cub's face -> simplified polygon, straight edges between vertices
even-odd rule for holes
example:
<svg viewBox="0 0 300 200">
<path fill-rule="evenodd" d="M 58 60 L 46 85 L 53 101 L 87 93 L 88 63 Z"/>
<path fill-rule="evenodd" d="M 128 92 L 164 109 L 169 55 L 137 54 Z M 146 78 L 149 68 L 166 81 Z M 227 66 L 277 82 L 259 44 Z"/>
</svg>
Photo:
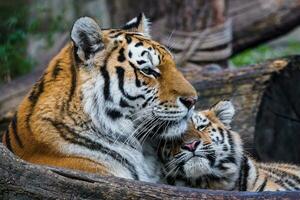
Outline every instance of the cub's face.
<svg viewBox="0 0 300 200">
<path fill-rule="evenodd" d="M 127 23 L 123 29 L 111 29 L 102 31 L 98 25 L 90 18 L 82 18 L 77 21 L 74 26 L 71 35 L 74 43 L 76 60 L 82 66 L 80 71 L 83 82 L 82 88 L 85 110 L 92 116 L 92 120 L 101 127 L 105 126 L 110 127 L 115 127 L 117 131 L 130 134 L 135 134 L 139 137 L 143 137 L 148 134 L 170 137 L 180 136 L 185 130 L 187 126 L 187 120 L 190 116 L 194 107 L 197 97 L 196 91 L 177 69 L 173 58 L 169 51 L 162 45 L 150 39 L 148 31 L 149 27 L 146 19 L 142 14 L 138 17 Z"/>
<path fill-rule="evenodd" d="M 229 125 L 234 114 L 234 109 L 232 105 L 229 101 L 221 101 L 209 110 L 202 111 L 198 113 L 193 114 L 191 122 L 187 132 L 183 135 L 182 140 L 174 145 L 169 145 L 169 147 L 161 151 L 162 157 L 165 164 L 165 170 L 167 175 L 173 177 L 180 176 L 192 180 L 196 180 L 202 177 L 214 177 L 218 178 L 222 177 L 226 174 L 234 172 L 237 170 L 239 161 L 241 158 L 241 145 L 239 136 L 235 133 L 231 131 Z"/>
</svg>

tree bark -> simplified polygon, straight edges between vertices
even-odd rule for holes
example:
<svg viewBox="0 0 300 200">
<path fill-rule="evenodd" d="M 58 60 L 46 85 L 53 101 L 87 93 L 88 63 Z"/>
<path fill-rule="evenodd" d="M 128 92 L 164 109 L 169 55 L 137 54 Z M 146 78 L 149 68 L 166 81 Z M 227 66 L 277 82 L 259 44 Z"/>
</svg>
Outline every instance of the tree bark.
<svg viewBox="0 0 300 200">
<path fill-rule="evenodd" d="M 87 199 L 91 200 L 94 199 L 201 199 L 205 200 L 224 199 L 252 199 L 256 198 L 265 199 L 300 199 L 300 192 L 255 193 L 233 192 L 205 190 L 196 189 L 181 187 L 176 187 L 159 184 L 154 184 L 143 182 L 129 180 L 113 177 L 103 177 L 92 174 L 58 168 L 46 167 L 27 163 L 17 158 L 0 143 L 0 199 L 12 199 L 16 200 L 21 199 Z"/>
<path fill-rule="evenodd" d="M 179 66 L 185 66 L 189 63 L 196 63 L 197 65 L 204 66 L 211 63 L 217 63 L 224 67 L 227 67 L 226 61 L 231 54 L 231 25 L 230 21 L 226 21 L 227 19 L 226 15 L 228 7 L 225 6 L 227 1 L 223 0 L 214 0 L 210 1 L 204 0 L 177 0 L 175 1 L 168 0 L 163 1 L 168 11 L 166 17 L 164 36 L 161 38 L 161 42 L 171 49 Z"/>
<path fill-rule="evenodd" d="M 270 0 L 266 1 L 256 0 L 247 1 L 235 0 L 228 0 L 227 7 L 227 18 L 232 19 L 232 55 L 235 55 L 246 49 L 253 47 L 284 35 L 300 25 L 300 21 L 300 0 Z M 157 40 L 161 40 L 165 37 L 168 38 L 171 36 L 169 31 L 166 33 L 162 31 L 173 19 L 166 20 L 167 16 L 164 19 L 153 22 L 153 35 Z M 169 42 L 182 45 L 180 40 L 172 39 L 172 36 Z M 175 12 L 175 19 L 185 16 L 187 14 L 179 14 Z M 170 11 L 166 9 L 166 6 L 163 6 L 164 10 L 164 15 L 159 16 L 169 15 Z M 177 27 L 173 26 L 175 30 L 183 26 L 178 25 L 179 24 L 184 22 L 177 20 Z M 194 29 L 189 29 L 192 31 L 198 30 L 196 22 Z M 214 16 L 220 16 L 218 14 Z"/>
<path fill-rule="evenodd" d="M 270 0 L 266 1 L 256 0 L 247 1 L 233 0 L 229 0 L 229 5 L 228 16 L 232 18 L 233 24 L 233 55 L 234 55 L 244 50 L 274 39 L 287 33 L 297 27 L 300 23 L 300 0 Z"/>
</svg>

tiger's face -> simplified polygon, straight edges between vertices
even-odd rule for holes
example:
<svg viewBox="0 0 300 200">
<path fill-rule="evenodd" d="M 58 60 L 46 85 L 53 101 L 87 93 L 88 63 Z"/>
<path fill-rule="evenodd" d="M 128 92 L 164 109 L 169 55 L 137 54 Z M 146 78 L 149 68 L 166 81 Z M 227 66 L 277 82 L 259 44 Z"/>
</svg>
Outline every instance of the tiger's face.
<svg viewBox="0 0 300 200">
<path fill-rule="evenodd" d="M 241 142 L 240 137 L 234 132 L 230 131 L 230 123 L 234 114 L 234 108 L 230 101 L 221 101 L 212 108 L 198 113 L 193 114 L 189 128 L 183 136 L 181 141 L 174 143 L 161 150 L 161 156 L 165 165 L 165 173 L 171 177 L 181 177 L 194 183 L 203 184 L 208 184 L 204 180 L 207 178 L 214 180 L 222 180 L 222 177 L 229 177 L 228 174 L 236 175 L 242 155 Z"/>
<path fill-rule="evenodd" d="M 167 49 L 162 45 L 150 39 L 148 31 L 148 23 L 143 14 L 127 23 L 123 29 L 117 29 L 101 30 L 99 26 L 90 18 L 81 18 L 74 24 L 71 36 L 73 41 L 75 54 L 75 59 L 80 66 L 80 72 L 83 102 L 85 111 L 91 116 L 92 121 L 96 124 L 98 128 L 105 128 L 127 135 L 135 135 L 139 137 L 152 134 L 152 135 L 160 133 L 161 137 L 173 137 L 181 135 L 187 127 L 187 121 L 191 114 L 197 99 L 196 91 L 177 69 L 173 57 Z"/>
</svg>

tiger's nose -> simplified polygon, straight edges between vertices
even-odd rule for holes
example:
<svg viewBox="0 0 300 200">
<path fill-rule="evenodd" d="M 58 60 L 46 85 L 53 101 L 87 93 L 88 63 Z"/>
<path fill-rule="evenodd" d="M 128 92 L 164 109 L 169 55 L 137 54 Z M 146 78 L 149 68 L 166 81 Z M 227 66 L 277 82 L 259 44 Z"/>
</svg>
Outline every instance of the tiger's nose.
<svg viewBox="0 0 300 200">
<path fill-rule="evenodd" d="M 196 104 L 197 98 L 195 97 L 180 97 L 179 99 L 182 104 L 189 109 L 190 109 Z"/>
<path fill-rule="evenodd" d="M 182 146 L 182 149 L 190 151 L 190 152 L 194 152 L 199 144 L 200 144 L 200 141 L 193 141 L 193 142 L 185 144 Z"/>
</svg>

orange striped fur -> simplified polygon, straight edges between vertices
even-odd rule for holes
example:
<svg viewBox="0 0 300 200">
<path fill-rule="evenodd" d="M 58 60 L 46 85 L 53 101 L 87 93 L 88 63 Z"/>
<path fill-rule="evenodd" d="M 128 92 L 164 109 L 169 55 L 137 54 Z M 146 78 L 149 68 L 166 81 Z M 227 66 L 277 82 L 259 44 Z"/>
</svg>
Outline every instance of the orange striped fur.
<svg viewBox="0 0 300 200">
<path fill-rule="evenodd" d="M 300 167 L 295 165 L 274 163 L 261 163 L 256 161 L 244 152 L 239 134 L 230 130 L 230 123 L 234 113 L 234 107 L 229 101 L 221 101 L 209 110 L 201 111 L 193 116 L 188 130 L 179 142 L 175 143 L 167 148 L 161 147 L 160 155 L 164 163 L 165 174 L 169 183 L 208 189 L 231 190 L 259 192 L 266 191 L 291 191 L 300 189 Z"/>
</svg>

